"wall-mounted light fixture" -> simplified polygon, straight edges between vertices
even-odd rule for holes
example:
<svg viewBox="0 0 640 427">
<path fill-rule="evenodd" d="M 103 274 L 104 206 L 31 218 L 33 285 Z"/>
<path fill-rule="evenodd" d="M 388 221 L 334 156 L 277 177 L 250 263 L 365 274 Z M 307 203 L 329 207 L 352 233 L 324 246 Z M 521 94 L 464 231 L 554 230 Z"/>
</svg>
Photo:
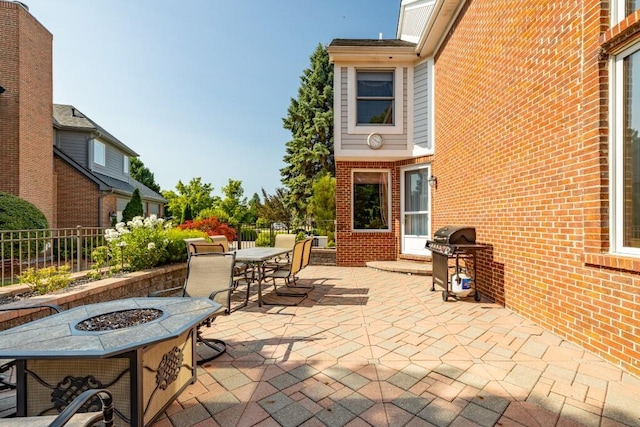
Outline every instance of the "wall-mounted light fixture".
<svg viewBox="0 0 640 427">
<path fill-rule="evenodd" d="M 431 176 L 428 180 L 429 185 L 432 187 L 437 188 L 437 177 L 435 176 Z"/>
<path fill-rule="evenodd" d="M 5 92 L 5 88 L 1 86 L 0 87 L 0 94 L 4 93 Z"/>
</svg>

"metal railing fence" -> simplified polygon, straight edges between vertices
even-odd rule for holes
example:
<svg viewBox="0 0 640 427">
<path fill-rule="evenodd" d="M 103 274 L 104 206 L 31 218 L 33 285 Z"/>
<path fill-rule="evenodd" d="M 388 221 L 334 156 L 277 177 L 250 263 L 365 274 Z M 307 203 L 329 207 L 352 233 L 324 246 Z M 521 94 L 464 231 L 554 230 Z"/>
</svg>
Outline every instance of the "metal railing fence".
<svg viewBox="0 0 640 427">
<path fill-rule="evenodd" d="M 72 273 L 91 269 L 92 262 L 91 255 L 94 249 L 104 245 L 104 228 L 98 227 L 79 227 L 73 228 L 0 231 L 0 286 L 8 285 L 17 282 L 17 277 L 29 268 L 39 269 L 49 267 L 69 266 Z"/>
<path fill-rule="evenodd" d="M 0 287 L 18 282 L 18 276 L 30 268 L 38 269 L 50 267 L 69 266 L 71 272 L 77 272 L 90 270 L 93 264 L 91 254 L 97 248 L 105 245 L 105 228 L 97 227 L 85 227 L 80 226 L 73 228 L 46 229 L 34 230 L 0 230 Z M 310 234 L 317 234 L 327 230 L 332 231 L 336 229 L 332 220 L 331 223 L 287 227 L 280 224 L 274 224 L 264 227 L 259 227 L 254 224 L 244 224 L 237 228 L 237 238 L 231 245 L 236 249 L 246 248 L 256 246 L 256 239 L 266 233 L 272 243 L 276 233 L 296 233 L 300 231 Z"/>
</svg>

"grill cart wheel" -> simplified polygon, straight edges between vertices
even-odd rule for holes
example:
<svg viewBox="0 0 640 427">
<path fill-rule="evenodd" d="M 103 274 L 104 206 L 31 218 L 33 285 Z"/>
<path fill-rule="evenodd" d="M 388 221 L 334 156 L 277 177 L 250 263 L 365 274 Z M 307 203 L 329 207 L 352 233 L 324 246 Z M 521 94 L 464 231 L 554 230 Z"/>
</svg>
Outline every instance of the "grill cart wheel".
<svg viewBox="0 0 640 427">
<path fill-rule="evenodd" d="M 474 300 L 477 302 L 479 302 L 481 298 L 479 292 L 476 290 L 474 294 Z"/>
<path fill-rule="evenodd" d="M 442 298 L 444 302 L 445 300 L 445 303 L 448 299 L 448 292 L 449 291 L 445 290 L 443 291 L 442 292 Z"/>
</svg>

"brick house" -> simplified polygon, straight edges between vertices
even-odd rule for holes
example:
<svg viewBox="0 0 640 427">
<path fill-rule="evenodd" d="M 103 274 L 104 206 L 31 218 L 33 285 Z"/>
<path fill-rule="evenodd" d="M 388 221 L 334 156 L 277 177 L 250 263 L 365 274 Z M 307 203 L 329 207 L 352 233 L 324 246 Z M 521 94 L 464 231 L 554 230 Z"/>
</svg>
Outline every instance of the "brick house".
<svg viewBox="0 0 640 427">
<path fill-rule="evenodd" d="M 424 242 L 440 227 L 451 224 L 475 226 L 478 241 L 491 247 L 480 255 L 477 285 L 482 294 L 636 375 L 640 375 L 640 159 L 638 132 L 640 124 L 638 57 L 640 52 L 640 1 L 546 0 L 531 2 L 504 0 L 401 0 L 396 40 L 335 40 L 327 47 L 335 69 L 335 144 L 337 187 L 337 261 L 339 265 L 362 265 L 367 261 L 425 257 Z"/>
<path fill-rule="evenodd" d="M 119 219 L 135 188 L 139 188 L 145 214 L 163 216 L 165 199 L 159 194 L 132 178 L 129 173 L 129 158 L 137 156 L 135 152 L 73 106 L 52 104 L 52 35 L 33 17 L 23 3 L 0 0 L 0 85 L 3 89 L 0 95 L 0 190 L 15 195 L 31 202 L 43 212 L 52 228 L 61 228 L 81 226 L 110 226 L 113 218 Z"/>
</svg>

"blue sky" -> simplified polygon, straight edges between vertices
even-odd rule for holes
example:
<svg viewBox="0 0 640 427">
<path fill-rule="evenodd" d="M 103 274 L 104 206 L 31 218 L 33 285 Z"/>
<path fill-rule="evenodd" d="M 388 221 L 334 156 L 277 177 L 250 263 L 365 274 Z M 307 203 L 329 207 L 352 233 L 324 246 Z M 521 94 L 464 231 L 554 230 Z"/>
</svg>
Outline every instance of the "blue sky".
<svg viewBox="0 0 640 427">
<path fill-rule="evenodd" d="M 319 43 L 327 46 L 333 38 L 377 38 L 381 32 L 384 38 L 395 38 L 400 0 L 136 0 L 24 0 L 31 12 L 53 35 L 53 71 L 54 103 L 73 105 L 139 154 L 140 160 L 155 174 L 156 182 L 165 190 L 174 190 L 179 179 L 186 183 L 196 176 L 213 185 L 216 196 L 229 178 L 242 181 L 246 198 L 261 192 L 262 187 L 271 195 L 281 186 L 280 175 L 286 143 L 292 135 L 281 126 L 291 99 L 296 98 L 303 70 L 310 67 L 310 57 Z"/>
</svg>

